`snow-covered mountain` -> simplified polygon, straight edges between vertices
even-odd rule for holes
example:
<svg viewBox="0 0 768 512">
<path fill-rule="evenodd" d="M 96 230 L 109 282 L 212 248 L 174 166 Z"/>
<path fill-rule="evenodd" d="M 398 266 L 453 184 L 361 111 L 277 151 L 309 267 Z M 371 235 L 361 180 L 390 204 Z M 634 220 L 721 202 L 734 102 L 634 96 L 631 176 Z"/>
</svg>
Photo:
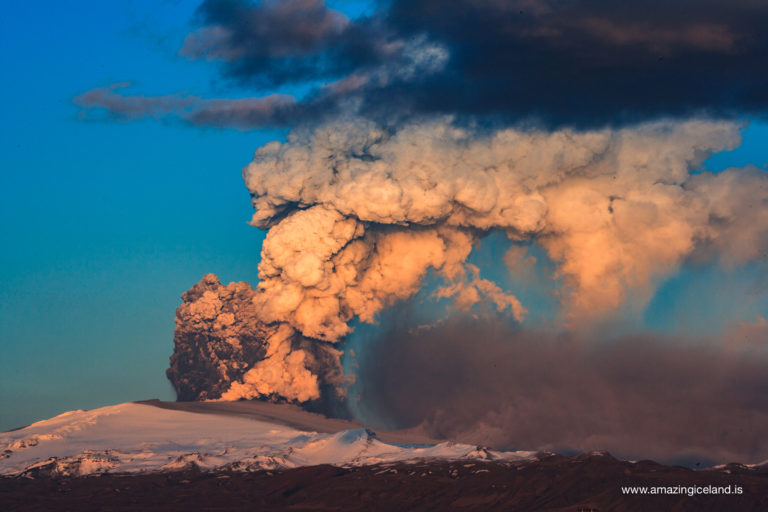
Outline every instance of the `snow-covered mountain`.
<svg viewBox="0 0 768 512">
<path fill-rule="evenodd" d="M 228 415 L 204 414 L 160 408 L 138 403 L 124 403 L 92 410 L 80 410 L 68 412 L 14 431 L 0 433 L 0 475 L 11 476 L 43 474 L 62 475 L 88 475 L 108 473 L 134 473 L 181 469 L 194 465 L 204 470 L 240 470 L 283 469 L 324 464 L 343 466 L 357 466 L 390 462 L 430 460 L 487 459 L 515 462 L 534 458 L 534 452 L 497 452 L 466 444 L 442 443 L 431 445 L 407 445 L 382 442 L 372 431 L 363 428 L 327 433 L 302 430 L 281 424 Z"/>
</svg>

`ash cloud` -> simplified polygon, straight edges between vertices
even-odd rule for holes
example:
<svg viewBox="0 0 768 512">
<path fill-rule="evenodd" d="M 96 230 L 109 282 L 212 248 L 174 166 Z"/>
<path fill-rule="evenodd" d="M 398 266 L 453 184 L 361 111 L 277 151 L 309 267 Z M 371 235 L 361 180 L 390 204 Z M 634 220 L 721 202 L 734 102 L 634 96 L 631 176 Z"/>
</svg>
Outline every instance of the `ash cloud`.
<svg viewBox="0 0 768 512">
<path fill-rule="evenodd" d="M 742 263 L 763 257 L 768 219 L 764 205 L 768 194 L 768 176 L 757 169 L 732 169 L 719 174 L 692 174 L 710 153 L 732 147 L 739 142 L 738 125 L 706 121 L 652 123 L 619 130 L 545 132 L 508 129 L 485 133 L 455 128 L 448 120 L 408 125 L 392 133 L 362 119 L 292 134 L 284 144 L 274 142 L 261 147 L 243 173 L 256 212 L 251 223 L 268 231 L 260 267 L 266 314 L 289 321 L 308 335 L 333 341 L 348 333 L 346 322 L 356 315 L 368 322 L 385 307 L 414 294 L 429 266 L 440 270 L 453 286 L 442 289 L 459 293 L 469 281 L 465 261 L 478 237 L 491 230 L 504 231 L 511 240 L 537 240 L 546 250 L 567 283 L 562 300 L 573 322 L 588 321 L 623 304 L 628 288 L 648 299 L 658 281 L 673 273 L 692 255 Z M 521 319 L 525 304 L 512 307 Z"/>
<path fill-rule="evenodd" d="M 277 94 L 256 98 L 245 98 L 233 100 L 209 99 L 188 95 L 147 96 L 125 95 L 121 90 L 131 87 L 131 83 L 118 83 L 106 87 L 94 88 L 72 99 L 76 105 L 83 107 L 79 117 L 88 120 L 112 120 L 129 121 L 149 117 L 157 119 L 174 118 L 195 126 L 207 126 L 247 128 L 256 125 L 264 127 L 284 127 L 297 117 L 299 111 L 309 112 L 309 106 L 298 106 L 292 96 Z"/>
<path fill-rule="evenodd" d="M 468 311 L 478 304 L 489 304 L 524 326 L 528 311 L 525 302 L 487 278 L 467 260 L 475 245 L 487 232 L 503 231 L 511 241 L 534 241 L 546 251 L 564 285 L 559 292 L 564 328 L 577 332 L 611 320 L 631 296 L 636 307 L 643 307 L 658 285 L 692 258 L 738 265 L 761 259 L 768 246 L 768 175 L 754 168 L 732 169 L 716 174 L 698 171 L 700 163 L 712 152 L 734 147 L 740 141 L 738 124 L 700 120 L 649 123 L 619 130 L 571 131 L 536 131 L 509 129 L 486 131 L 459 129 L 444 119 L 388 130 L 360 118 L 290 133 L 285 143 L 272 142 L 258 149 L 243 175 L 255 209 L 252 224 L 267 231 L 258 268 L 260 282 L 247 299 L 250 322 L 270 328 L 260 343 L 266 354 L 264 362 L 250 361 L 248 372 L 229 375 L 213 398 L 258 398 L 278 396 L 297 401 L 318 400 L 322 384 L 333 387 L 341 397 L 348 382 L 341 377 L 339 358 L 323 358 L 324 365 L 313 364 L 311 345 L 339 356 L 354 320 L 374 324 L 381 312 L 416 295 L 430 274 L 440 281 L 435 296 L 452 300 L 456 311 Z M 510 251 L 505 263 L 518 270 L 536 263 Z"/>
<path fill-rule="evenodd" d="M 426 80 L 423 87 L 403 87 L 398 91 L 404 98 L 412 94 L 413 106 L 432 112 L 447 111 L 471 115 L 485 114 L 518 117 L 532 116 L 551 124 L 594 125 L 632 122 L 662 116 L 687 116 L 693 114 L 725 115 L 766 112 L 765 78 L 754 71 L 768 49 L 768 36 L 762 28 L 768 18 L 768 5 L 747 0 L 727 4 L 716 1 L 641 2 L 581 1 L 491 1 L 461 0 L 446 8 L 435 0 L 394 0 L 388 7 L 388 21 L 403 33 L 424 32 L 449 49 L 452 58 L 441 79 Z"/>
<path fill-rule="evenodd" d="M 346 381 L 340 367 L 341 351 L 321 342 L 304 338 L 284 324 L 265 323 L 253 300 L 257 292 L 247 283 L 233 283 L 223 286 L 214 274 L 208 274 L 182 296 L 182 305 L 177 309 L 174 339 L 174 351 L 167 374 L 177 392 L 178 400 L 238 400 L 258 397 L 265 400 L 309 402 L 328 411 L 334 410 Z"/>
<path fill-rule="evenodd" d="M 664 461 L 708 464 L 735 461 L 756 463 L 768 458 L 768 444 L 763 433 L 768 422 L 768 372 L 768 331 L 764 320 L 736 327 L 722 337 L 685 338 L 649 333 L 617 337 L 529 330 L 512 326 L 503 319 L 456 317 L 429 328 L 410 328 L 407 309 L 400 309 L 376 339 L 359 348 L 359 407 L 367 418 L 382 418 L 388 428 L 422 427 L 430 435 L 497 447 L 569 451 L 608 450 L 622 458 L 651 458 Z"/>
<path fill-rule="evenodd" d="M 183 107 L 164 114 L 176 115 L 189 122 L 219 126 L 256 127 L 316 122 L 349 112 L 381 121 L 402 122 L 425 116 L 450 114 L 469 121 L 479 119 L 506 124 L 532 119 L 547 127 L 569 126 L 583 128 L 636 123 L 662 117 L 764 115 L 768 106 L 768 78 L 761 72 L 768 47 L 768 6 L 761 2 L 742 0 L 731 2 L 681 0 L 676 2 L 657 0 L 642 3 L 580 0 L 559 1 L 541 0 L 458 0 L 449 6 L 434 0 L 396 0 L 378 2 L 373 13 L 353 20 L 318 0 L 298 0 L 254 2 L 243 0 L 205 0 L 197 10 L 195 30 L 188 35 L 179 53 L 184 56 L 218 61 L 222 74 L 243 89 L 300 85 L 310 91 L 301 97 L 291 96 L 292 107 L 272 116 L 249 114 L 250 104 L 263 98 L 244 100 L 217 99 L 215 110 L 202 101 L 194 107 L 199 115 L 188 117 Z M 157 98 L 85 93 L 80 104 L 84 109 L 119 113 L 130 110 L 134 116 L 158 115 Z"/>
<path fill-rule="evenodd" d="M 200 28 L 188 35 L 180 51 L 180 55 L 192 58 L 206 58 L 223 62 L 224 74 L 242 83 L 266 87 L 323 78 L 336 77 L 379 62 L 391 56 L 394 50 L 385 50 L 385 38 L 378 25 L 361 20 L 353 22 L 340 12 L 328 8 L 323 0 L 270 0 L 254 3 L 232 0 L 204 1 L 197 9 L 196 17 Z"/>
</svg>

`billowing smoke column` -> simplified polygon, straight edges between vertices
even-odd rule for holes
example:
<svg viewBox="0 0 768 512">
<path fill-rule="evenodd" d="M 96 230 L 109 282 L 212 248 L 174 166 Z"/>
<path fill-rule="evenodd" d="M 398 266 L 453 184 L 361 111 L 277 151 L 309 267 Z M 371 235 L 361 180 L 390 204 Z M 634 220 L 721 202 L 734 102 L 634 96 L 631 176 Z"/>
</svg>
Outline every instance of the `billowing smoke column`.
<svg viewBox="0 0 768 512">
<path fill-rule="evenodd" d="M 474 244 L 486 233 L 500 229 L 513 241 L 533 240 L 547 251 L 565 285 L 560 297 L 567 329 L 576 330 L 604 319 L 621 306 L 631 289 L 633 297 L 649 298 L 655 285 L 693 255 L 736 266 L 762 257 L 768 246 L 768 175 L 755 168 L 730 169 L 720 173 L 697 172 L 701 162 L 713 152 L 734 148 L 740 140 L 738 124 L 711 121 L 657 122 L 615 130 L 547 132 L 512 128 L 489 132 L 458 128 L 448 118 L 387 129 L 357 118 L 309 130 L 292 132 L 285 143 L 273 142 L 260 148 L 242 173 L 255 209 L 252 225 L 268 231 L 262 248 L 257 289 L 241 285 L 222 286 L 210 275 L 188 292 L 177 315 L 176 349 L 169 374 L 181 398 L 204 399 L 268 398 L 303 402 L 318 400 L 325 391 L 342 396 L 348 379 L 341 373 L 339 344 L 350 332 L 350 320 L 374 322 L 379 312 L 416 294 L 430 271 L 443 281 L 437 296 L 453 298 L 455 309 L 466 310 L 483 301 L 524 324 L 527 306 L 478 273 L 467 261 Z M 187 372 L 204 364 L 206 379 L 188 379 Z M 514 262 L 512 252 L 504 260 Z"/>
<path fill-rule="evenodd" d="M 182 296 L 184 302 L 177 310 L 176 346 L 167 375 L 176 389 L 179 400 L 231 399 L 256 397 L 278 401 L 288 398 L 302 402 L 318 397 L 320 392 L 319 380 L 342 389 L 343 377 L 339 369 L 339 359 L 342 353 L 326 344 L 319 344 L 297 335 L 285 324 L 264 322 L 254 301 L 255 291 L 246 283 L 232 283 L 222 286 L 215 275 L 209 274 Z M 248 371 L 246 386 L 238 383 Z"/>
</svg>

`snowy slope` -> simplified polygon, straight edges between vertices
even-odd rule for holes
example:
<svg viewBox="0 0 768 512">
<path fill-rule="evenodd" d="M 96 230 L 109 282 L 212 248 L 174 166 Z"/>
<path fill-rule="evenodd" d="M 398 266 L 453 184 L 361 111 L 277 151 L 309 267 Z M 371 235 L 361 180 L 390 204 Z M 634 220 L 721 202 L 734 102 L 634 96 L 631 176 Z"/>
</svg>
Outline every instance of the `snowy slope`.
<svg viewBox="0 0 768 512">
<path fill-rule="evenodd" d="M 63 475 L 87 475 L 105 473 L 142 472 L 181 469 L 193 464 L 205 470 L 222 469 L 240 470 L 281 469 L 322 464 L 345 465 L 360 465 L 424 459 L 498 459 L 516 461 L 533 458 L 533 452 L 494 452 L 463 444 L 445 443 L 428 446 L 411 446 L 382 443 L 367 429 L 346 430 L 335 433 L 306 432 L 282 425 L 249 419 L 164 409 L 135 403 L 125 403 L 93 410 L 68 412 L 15 431 L 0 433 L 0 476 L 33 475 L 38 472 Z"/>
</svg>

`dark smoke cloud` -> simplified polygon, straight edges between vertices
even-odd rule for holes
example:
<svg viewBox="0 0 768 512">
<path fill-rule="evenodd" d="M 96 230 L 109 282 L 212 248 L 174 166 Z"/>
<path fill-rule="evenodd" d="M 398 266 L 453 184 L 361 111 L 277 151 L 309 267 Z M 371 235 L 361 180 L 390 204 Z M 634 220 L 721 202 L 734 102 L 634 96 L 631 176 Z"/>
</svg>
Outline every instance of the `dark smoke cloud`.
<svg viewBox="0 0 768 512">
<path fill-rule="evenodd" d="M 664 335 L 634 335 L 616 339 L 528 331 L 508 327 L 501 321 L 452 319 L 434 328 L 409 329 L 402 325 L 381 333 L 380 339 L 364 347 L 359 362 L 360 401 L 371 417 L 384 417 L 394 422 L 390 427 L 410 427 L 422 424 L 430 434 L 501 447 L 560 450 L 608 450 L 621 457 L 696 462 L 758 462 L 768 457 L 765 427 L 768 423 L 768 330 L 764 321 L 740 327 L 727 336 L 727 340 L 674 338 Z M 403 318 L 402 311 L 391 318 Z"/>
<path fill-rule="evenodd" d="M 123 88 L 130 87 L 130 83 L 117 83 L 107 87 L 94 88 L 81 94 L 74 98 L 74 103 L 83 107 L 98 106 L 106 110 L 109 116 L 116 119 L 128 120 L 145 117 L 162 117 L 171 113 L 179 114 L 199 103 L 200 99 L 194 97 L 178 95 L 152 96 L 123 96 L 118 91 Z"/>
<path fill-rule="evenodd" d="M 372 15 L 352 20 L 318 0 L 290 0 L 255 3 L 244 0 L 205 0 L 197 10 L 197 29 L 188 36 L 180 52 L 183 56 L 220 61 L 222 74 L 241 86 L 302 85 L 311 91 L 276 113 L 254 115 L 251 102 L 218 100 L 215 107 L 196 105 L 197 115 L 181 117 L 202 124 L 260 127 L 300 123 L 348 112 L 391 121 L 414 115 L 449 114 L 507 122 L 530 118 L 550 126 L 567 125 L 581 127 L 629 123 L 666 116 L 709 116 L 764 115 L 768 106 L 768 75 L 762 73 L 768 53 L 768 4 L 757 0 L 616 2 L 604 0 L 458 0 L 449 4 L 434 0 L 383 0 Z M 80 105 L 119 113 L 129 109 L 136 115 L 157 115 L 153 98 L 100 98 L 90 94 Z"/>
<path fill-rule="evenodd" d="M 397 48 L 387 49 L 384 27 L 370 20 L 359 20 L 353 23 L 342 13 L 328 8 L 323 0 L 269 0 L 259 3 L 236 0 L 205 0 L 197 10 L 196 17 L 201 27 L 187 37 L 180 53 L 191 58 L 203 57 L 222 61 L 224 74 L 244 84 L 267 86 L 340 76 L 381 62 L 396 56 Z"/>
<path fill-rule="evenodd" d="M 299 105 L 291 96 L 277 94 L 256 98 L 228 99 L 205 99 L 196 96 L 182 95 L 152 96 L 135 96 L 122 94 L 120 90 L 131 86 L 129 83 L 119 83 L 106 87 L 101 87 L 90 90 L 74 98 L 74 103 L 84 108 L 80 117 L 90 120 L 98 120 L 102 119 L 128 121 L 148 117 L 157 119 L 169 117 L 179 119 L 192 125 L 205 126 L 247 128 L 255 126 L 270 127 L 287 127 L 299 117 L 310 117 L 316 109 L 308 104 Z"/>
<path fill-rule="evenodd" d="M 768 103 L 765 74 L 754 72 L 764 63 L 768 46 L 768 4 L 751 0 L 728 2 L 683 0 L 679 1 L 619 2 L 600 0 L 458 0 L 449 6 L 435 0 L 392 0 L 387 21 L 401 33 L 427 32 L 431 39 L 448 47 L 452 56 L 444 74 L 412 87 L 401 87 L 398 92 L 426 111 L 449 111 L 471 114 L 533 115 L 555 124 L 586 124 L 629 121 L 662 115 L 686 115 L 697 112 L 719 115 L 749 112 L 763 113 Z"/>
</svg>

